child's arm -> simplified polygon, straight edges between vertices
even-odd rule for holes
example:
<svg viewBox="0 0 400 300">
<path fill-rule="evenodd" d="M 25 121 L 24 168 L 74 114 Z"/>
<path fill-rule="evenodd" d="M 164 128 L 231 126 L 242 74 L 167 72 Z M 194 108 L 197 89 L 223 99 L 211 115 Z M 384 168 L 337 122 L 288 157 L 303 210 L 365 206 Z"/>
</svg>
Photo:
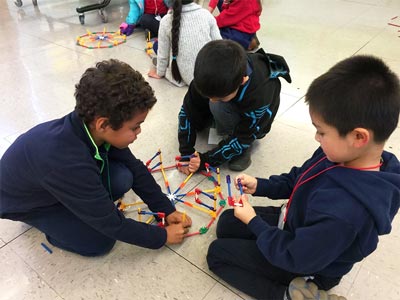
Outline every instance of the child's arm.
<svg viewBox="0 0 400 300">
<path fill-rule="evenodd" d="M 182 226 L 184 225 L 180 224 L 170 224 L 172 225 L 167 225 L 165 228 L 167 232 L 167 237 L 166 244 L 178 244 L 182 242 L 185 236 L 185 235 L 188 231 L 188 229 Z"/>
<path fill-rule="evenodd" d="M 234 1 L 228 5 L 224 4 L 222 12 L 217 16 L 215 17 L 219 28 L 229 27 L 240 24 L 244 20 L 248 18 L 254 14 L 254 12 L 251 6 L 248 2 L 251 1 Z"/>
<path fill-rule="evenodd" d="M 211 40 L 217 40 L 222 39 L 221 35 L 220 30 L 216 22 L 215 18 L 212 17 L 210 21 L 211 23 L 210 30 Z"/>
<path fill-rule="evenodd" d="M 118 161 L 125 165 L 132 173 L 133 180 L 132 189 L 148 206 L 151 211 L 156 212 L 164 212 L 167 216 L 176 210 L 163 192 L 162 192 L 160 187 L 155 180 L 144 164 L 133 155 L 129 148 L 119 149 L 112 147 L 109 152 L 110 159 Z"/>
<path fill-rule="evenodd" d="M 126 18 L 126 23 L 130 25 L 136 25 L 140 17 L 143 15 L 144 11 L 144 5 L 143 1 L 141 1 L 129 0 L 129 12 Z"/>
<path fill-rule="evenodd" d="M 117 208 L 111 200 L 108 192 L 101 181 L 98 168 L 90 162 L 82 162 L 66 165 L 61 168 L 56 168 L 41 180 L 43 188 L 50 193 L 75 216 L 99 232 L 110 238 L 143 247 L 153 249 L 157 249 L 163 246 L 167 240 L 167 231 L 163 228 L 139 222 L 124 216 Z M 168 199 L 164 199 L 161 192 L 159 200 L 167 207 L 172 205 Z M 165 209 L 170 213 L 176 209 L 170 206 L 170 210 Z"/>
<path fill-rule="evenodd" d="M 346 251 L 352 243 L 356 242 L 358 233 L 355 227 L 347 220 L 343 220 L 330 213 L 326 214 L 316 210 L 318 204 L 312 208 L 307 208 L 307 211 L 300 212 L 303 216 L 301 222 L 298 218 L 294 223 L 289 219 L 286 226 L 296 226 L 296 229 L 286 230 L 280 229 L 267 223 L 259 216 L 252 218 L 248 224 L 248 228 L 257 238 L 257 246 L 266 259 L 274 265 L 280 268 L 294 273 L 303 274 L 314 274 L 324 269 L 336 260 L 341 260 L 346 261 Z M 336 203 L 338 195 L 334 191 L 329 192 L 323 191 L 319 200 L 313 200 L 313 203 Z M 326 197 L 322 195 L 328 192 L 332 197 Z M 360 261 L 364 255 L 359 252 Z M 299 201 L 304 201 L 304 199 L 296 199 Z M 356 222 L 362 222 L 358 218 Z M 343 255 L 342 259 L 337 258 Z"/>
<path fill-rule="evenodd" d="M 236 188 L 239 189 L 238 184 L 238 179 L 240 179 L 242 187 L 244 193 L 249 194 L 254 194 L 257 188 L 257 179 L 254 177 L 244 174 L 239 174 L 235 179 L 234 183 Z"/>
<path fill-rule="evenodd" d="M 236 205 L 234 207 L 234 213 L 235 217 L 242 221 L 243 223 L 247 225 L 256 215 L 255 211 L 248 201 L 247 197 L 248 196 L 244 195 L 239 198 L 241 199 L 243 204 L 242 206 Z"/>
<path fill-rule="evenodd" d="M 201 162 L 200 159 L 200 158 L 197 152 L 194 152 L 192 156 L 189 161 L 186 162 L 184 161 L 181 162 L 186 165 L 182 166 L 179 166 L 178 169 L 181 172 L 187 175 L 191 174 L 189 173 L 193 173 L 197 172 L 200 167 Z"/>
<path fill-rule="evenodd" d="M 186 228 L 191 226 L 192 225 L 192 221 L 190 217 L 184 212 L 184 213 L 177 211 L 175 211 L 166 217 L 166 220 L 168 224 L 175 224 L 182 223 L 183 227 Z"/>
<path fill-rule="evenodd" d="M 209 3 L 208 7 L 208 11 L 211 13 L 213 13 L 218 3 L 218 0 L 210 0 Z"/>
<path fill-rule="evenodd" d="M 185 96 L 184 101 L 178 116 L 179 123 L 178 126 L 178 131 L 179 151 L 181 155 L 190 155 L 195 153 L 196 131 L 203 129 L 211 125 L 212 119 L 212 115 L 209 106 L 209 100 L 199 94 L 192 82 Z M 200 168 L 204 167 L 202 160 L 201 163 Z M 193 161 L 193 165 L 197 162 Z"/>
<path fill-rule="evenodd" d="M 172 15 L 168 14 L 162 18 L 160 22 L 159 30 L 158 35 L 158 39 L 157 62 L 157 75 L 160 77 L 165 77 L 166 72 L 170 61 L 171 35 L 171 29 L 170 22 Z"/>
</svg>

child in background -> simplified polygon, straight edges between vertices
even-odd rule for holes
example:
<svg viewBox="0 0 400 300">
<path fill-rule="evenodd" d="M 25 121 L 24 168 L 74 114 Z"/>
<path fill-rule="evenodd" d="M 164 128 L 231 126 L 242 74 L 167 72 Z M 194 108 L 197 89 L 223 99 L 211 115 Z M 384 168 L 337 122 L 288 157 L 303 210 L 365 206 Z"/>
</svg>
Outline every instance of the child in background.
<svg viewBox="0 0 400 300">
<path fill-rule="evenodd" d="M 135 27 L 140 26 L 146 31 L 150 32 L 151 37 L 157 37 L 159 26 L 160 21 L 163 16 L 167 13 L 169 4 L 169 0 L 129 0 L 129 12 L 125 22 L 120 25 L 121 34 L 122 33 L 128 36 L 134 32 Z M 147 33 L 146 36 L 147 39 Z"/>
<path fill-rule="evenodd" d="M 306 95 L 312 122 L 316 129 L 315 138 L 321 147 L 300 167 L 293 167 L 289 172 L 264 179 L 242 174 L 235 180 L 236 187 L 240 178 L 243 193 L 275 199 L 289 199 L 286 207 L 252 207 L 245 196 L 241 198 L 244 207 L 237 206 L 221 214 L 217 227 L 217 239 L 209 247 L 207 259 L 210 270 L 238 289 L 258 299 L 345 299 L 332 295 L 328 297 L 325 291 L 339 284 L 341 278 L 351 270 L 354 264 L 371 254 L 377 247 L 379 236 L 390 233 L 392 220 L 398 211 L 400 202 L 400 164 L 396 156 L 383 150 L 386 142 L 398 124 L 400 109 L 400 85 L 398 77 L 378 58 L 371 56 L 354 56 L 338 63 L 312 83 Z"/>
<path fill-rule="evenodd" d="M 223 39 L 231 39 L 241 44 L 245 50 L 252 51 L 256 49 L 260 44 L 255 33 L 260 29 L 260 23 L 259 19 L 262 11 L 262 7 L 261 0 L 230 0 L 220 1 L 210 0 L 208 11 L 213 12 L 214 8 L 218 5 L 220 11 L 219 15 L 215 17 Z"/>
<path fill-rule="evenodd" d="M 145 6 L 144 13 L 141 17 L 139 21 L 140 26 L 146 31 L 150 33 L 150 38 L 158 37 L 158 33 L 161 19 L 167 14 L 170 3 L 169 5 L 170 0 L 145 0 Z M 146 34 L 146 38 L 149 38 L 148 34 Z"/>
<path fill-rule="evenodd" d="M 64 117 L 38 125 L 22 135 L 11 145 L 1 159 L 0 170 L 0 218 L 24 222 L 42 231 L 51 245 L 85 256 L 103 255 L 111 250 L 117 240 L 147 248 L 156 249 L 166 244 L 181 243 L 191 223 L 191 219 L 185 216 L 186 222 L 182 221 L 183 214 L 177 211 L 162 191 L 144 164 L 133 155 L 128 146 L 135 141 L 141 130 L 141 125 L 145 120 L 149 111 L 156 102 L 153 90 L 140 74 L 128 65 L 116 60 L 97 62 L 96 67 L 87 69 L 76 86 L 76 106 L 74 111 Z M 131 189 L 148 205 L 151 211 L 165 213 L 167 224 L 164 228 L 139 222 L 125 217 L 113 203 Z"/>
<path fill-rule="evenodd" d="M 231 40 L 218 40 L 209 42 L 202 48 L 197 57 L 194 72 L 194 78 L 186 94 L 178 117 L 179 125 L 178 130 L 179 150 L 182 156 L 195 154 L 190 160 L 187 167 L 181 167 L 180 171 L 187 174 L 200 170 L 204 170 L 206 162 L 212 166 L 217 166 L 227 162 L 230 169 L 234 171 L 242 171 L 251 165 L 251 145 L 255 140 L 264 138 L 270 130 L 280 103 L 281 82 L 277 77 L 281 76 L 291 83 L 289 69 L 283 57 L 276 55 L 263 53 L 262 49 L 255 53 L 247 53 L 238 43 Z M 217 146 L 206 152 L 202 153 L 195 151 L 196 138 L 197 132 L 210 127 L 211 123 L 215 123 L 216 130 L 221 139 Z"/>
<path fill-rule="evenodd" d="M 222 9 L 222 6 L 224 2 L 224 0 L 210 0 L 208 5 L 208 9 L 210 13 L 213 13 L 216 7 L 218 7 L 218 8 L 221 13 Z"/>
<path fill-rule="evenodd" d="M 158 39 L 157 62 L 157 69 L 152 68 L 148 74 L 151 77 L 159 79 L 165 76 L 169 80 L 178 86 L 189 85 L 193 78 L 193 73 L 195 60 L 198 53 L 203 46 L 210 41 L 220 39 L 222 39 L 214 17 L 192 0 L 175 0 L 171 11 L 161 20 Z"/>
</svg>

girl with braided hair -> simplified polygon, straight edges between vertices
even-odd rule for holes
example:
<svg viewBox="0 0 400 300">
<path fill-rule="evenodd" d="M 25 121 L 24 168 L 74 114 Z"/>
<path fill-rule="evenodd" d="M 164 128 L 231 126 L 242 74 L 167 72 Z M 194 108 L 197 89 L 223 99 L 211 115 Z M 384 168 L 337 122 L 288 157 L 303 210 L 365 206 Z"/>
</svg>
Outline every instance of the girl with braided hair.
<svg viewBox="0 0 400 300">
<path fill-rule="evenodd" d="M 177 86 L 189 85 L 193 78 L 194 65 L 197 54 L 204 45 L 210 41 L 220 39 L 221 37 L 215 18 L 206 10 L 192 0 L 174 0 L 172 3 L 172 10 L 161 19 L 158 37 L 157 64 L 157 69 L 152 69 L 148 72 L 149 77 L 158 78 L 165 77 Z"/>
</svg>

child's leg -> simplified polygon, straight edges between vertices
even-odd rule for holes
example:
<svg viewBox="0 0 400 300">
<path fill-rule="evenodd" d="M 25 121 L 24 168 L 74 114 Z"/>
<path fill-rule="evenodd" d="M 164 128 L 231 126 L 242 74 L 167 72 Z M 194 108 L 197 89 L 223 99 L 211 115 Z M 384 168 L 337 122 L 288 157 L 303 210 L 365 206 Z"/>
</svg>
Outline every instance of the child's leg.
<svg viewBox="0 0 400 300">
<path fill-rule="evenodd" d="M 248 33 L 242 32 L 238 30 L 227 27 L 225 27 L 220 29 L 220 33 L 223 39 L 229 39 L 237 42 L 242 45 L 245 50 L 248 50 L 251 41 L 254 35 L 254 33 Z"/>
<path fill-rule="evenodd" d="M 26 223 L 38 229 L 44 233 L 51 244 L 62 249 L 85 256 L 96 256 L 106 254 L 114 247 L 115 240 L 108 237 L 97 231 L 85 223 L 69 210 L 61 204 L 57 204 L 52 206 L 40 208 L 25 214 L 19 214 L 9 218 L 11 219 L 21 221 Z M 128 168 L 120 163 L 111 162 L 109 168 L 104 170 L 102 175 L 103 184 L 112 196 L 112 201 L 121 198 L 132 186 L 132 175 Z M 93 210 L 97 209 L 94 205 Z"/>
<path fill-rule="evenodd" d="M 132 174 L 128 168 L 124 164 L 117 162 L 113 161 L 109 161 L 109 170 L 105 169 L 102 174 L 102 180 L 103 184 L 109 192 L 111 196 L 113 201 L 115 201 L 122 197 L 122 196 L 132 188 L 133 178 Z"/>
<path fill-rule="evenodd" d="M 224 238 L 218 239 L 212 242 L 208 250 L 207 259 L 209 269 L 232 286 L 257 299 L 282 300 L 288 285 L 292 279 L 299 275 L 285 271 L 270 264 L 265 258 L 259 250 L 255 240 L 236 239 Z"/>
<path fill-rule="evenodd" d="M 19 216 L 11 219 L 24 222 L 36 228 L 44 233 L 48 241 L 53 245 L 62 249 L 85 256 L 94 256 L 103 255 L 109 252 L 113 247 L 116 241 L 100 233 L 81 220 L 60 203 L 52 206 L 43 208 L 24 214 L 19 214 Z M 93 207 L 94 211 L 97 208 Z"/>
<path fill-rule="evenodd" d="M 219 218 L 217 225 L 216 233 L 218 238 L 229 238 L 252 239 L 256 239 L 254 234 L 248 230 L 247 226 L 234 216 L 233 208 L 223 212 Z M 280 207 L 254 207 L 256 214 L 260 216 L 264 221 L 271 225 L 276 226 L 278 222 L 280 211 Z"/>
<path fill-rule="evenodd" d="M 143 29 L 147 29 L 150 31 L 151 35 L 150 39 L 158 36 L 159 24 L 160 23 L 159 20 L 157 20 L 155 15 L 149 14 L 143 14 L 139 21 L 139 23 Z M 148 38 L 147 35 L 146 38 Z"/>
<path fill-rule="evenodd" d="M 220 135 L 228 135 L 232 134 L 236 126 L 239 122 L 241 118 L 240 112 L 238 111 L 237 107 L 230 102 L 226 102 L 218 101 L 214 102 L 209 100 L 209 107 L 215 121 L 217 133 Z"/>
</svg>

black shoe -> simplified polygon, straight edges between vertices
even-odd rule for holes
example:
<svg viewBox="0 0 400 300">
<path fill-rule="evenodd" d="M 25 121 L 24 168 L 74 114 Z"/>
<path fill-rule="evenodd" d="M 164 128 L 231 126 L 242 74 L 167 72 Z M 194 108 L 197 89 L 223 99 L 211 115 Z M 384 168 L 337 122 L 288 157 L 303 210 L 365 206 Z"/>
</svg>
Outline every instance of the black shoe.
<svg viewBox="0 0 400 300">
<path fill-rule="evenodd" d="M 229 161 L 228 164 L 229 169 L 233 171 L 242 171 L 248 168 L 251 164 L 251 153 L 250 148 L 246 150 L 245 151 L 241 156 L 240 156 Z"/>
<path fill-rule="evenodd" d="M 303 277 L 297 277 L 291 281 L 286 294 L 286 299 L 293 300 L 346 300 L 346 298 L 341 296 L 333 295 L 328 295 L 326 291 L 322 290 L 319 290 L 316 284 L 312 282 L 307 282 Z"/>
</svg>

